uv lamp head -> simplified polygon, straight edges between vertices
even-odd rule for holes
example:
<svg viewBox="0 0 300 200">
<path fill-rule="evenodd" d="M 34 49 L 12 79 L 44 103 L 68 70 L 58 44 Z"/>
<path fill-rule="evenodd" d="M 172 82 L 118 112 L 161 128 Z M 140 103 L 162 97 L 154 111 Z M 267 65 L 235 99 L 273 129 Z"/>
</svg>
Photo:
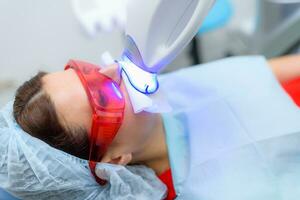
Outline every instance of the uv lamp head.
<svg viewBox="0 0 300 200">
<path fill-rule="evenodd" d="M 157 75 L 157 73 L 152 73 L 145 70 L 137 65 L 133 62 L 125 55 L 124 55 L 122 59 L 119 63 L 121 66 L 123 76 L 125 75 L 132 87 L 133 87 L 138 91 L 144 94 L 149 95 L 154 93 L 159 89 L 159 85 Z"/>
<path fill-rule="evenodd" d="M 145 72 L 145 73 L 137 82 L 132 80 L 137 78 L 129 77 L 133 86 L 140 91 L 147 94 L 155 92 L 158 88 L 158 84 L 156 75 L 175 58 L 178 54 L 192 39 L 197 33 L 200 28 L 202 22 L 213 4 L 215 0 L 154 0 L 148 1 L 134 0 L 130 0 L 127 5 L 126 46 L 123 55 L 129 63 L 130 62 Z M 140 81 L 144 81 L 146 83 L 137 83 Z M 141 74 L 137 73 L 133 73 L 132 75 Z"/>
</svg>

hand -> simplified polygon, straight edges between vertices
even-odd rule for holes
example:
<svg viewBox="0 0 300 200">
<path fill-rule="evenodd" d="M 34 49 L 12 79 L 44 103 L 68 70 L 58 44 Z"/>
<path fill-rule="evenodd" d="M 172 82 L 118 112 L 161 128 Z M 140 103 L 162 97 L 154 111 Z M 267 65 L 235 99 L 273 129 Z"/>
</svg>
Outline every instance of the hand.
<svg viewBox="0 0 300 200">
<path fill-rule="evenodd" d="M 288 56 L 285 56 L 277 58 L 274 58 L 270 60 L 268 62 L 273 72 L 279 81 L 282 83 L 288 82 L 300 77 L 300 55 L 292 55 Z"/>
</svg>

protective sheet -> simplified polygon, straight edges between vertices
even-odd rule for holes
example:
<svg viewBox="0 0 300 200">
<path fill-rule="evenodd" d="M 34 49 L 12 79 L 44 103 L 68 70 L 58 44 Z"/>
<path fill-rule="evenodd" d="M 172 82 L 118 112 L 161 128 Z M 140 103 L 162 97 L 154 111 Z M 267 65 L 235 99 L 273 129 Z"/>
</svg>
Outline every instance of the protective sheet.
<svg viewBox="0 0 300 200">
<path fill-rule="evenodd" d="M 5 107 L 0 112 L 0 187 L 21 199 L 37 200 L 62 199 L 70 200 L 107 199 L 135 199 L 137 196 L 140 199 L 163 199 L 166 188 L 155 175 L 153 171 L 145 167 L 139 166 L 125 167 L 102 164 L 98 164 L 96 172 L 105 174 L 111 183 L 103 187 L 99 186 L 95 181 L 89 170 L 87 161 L 79 159 L 51 147 L 41 141 L 30 136 L 20 129 L 13 119 L 12 114 L 12 102 Z"/>
<path fill-rule="evenodd" d="M 175 113 L 163 115 L 167 134 L 167 139 L 172 170 L 175 187 L 179 199 L 240 200 L 298 200 L 300 196 L 300 110 L 281 87 L 271 72 L 264 58 L 260 57 L 242 57 L 228 59 L 178 72 L 161 78 L 162 85 L 170 90 L 169 98 Z"/>
</svg>

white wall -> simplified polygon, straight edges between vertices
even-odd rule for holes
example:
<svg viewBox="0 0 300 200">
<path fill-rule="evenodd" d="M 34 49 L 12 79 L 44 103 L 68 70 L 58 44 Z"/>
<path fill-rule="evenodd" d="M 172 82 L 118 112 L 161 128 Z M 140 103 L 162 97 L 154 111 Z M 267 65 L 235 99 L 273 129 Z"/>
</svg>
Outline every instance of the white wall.
<svg viewBox="0 0 300 200">
<path fill-rule="evenodd" d="M 53 71 L 62 70 L 66 62 L 71 58 L 83 59 L 91 62 L 100 63 L 100 56 L 105 51 L 109 51 L 116 59 L 121 53 L 123 45 L 123 37 L 122 33 L 117 31 L 113 33 L 105 34 L 98 34 L 96 38 L 92 39 L 85 34 L 76 20 L 73 14 L 70 0 L 0 0 L 0 107 L 13 98 L 14 91 L 18 86 L 30 77 L 37 73 L 38 70 Z M 224 48 L 228 43 L 228 39 L 225 28 L 205 35 L 201 41 L 203 46 L 201 51 L 204 61 L 210 61 L 223 56 Z M 249 0 L 243 1 L 239 0 L 231 0 L 235 9 L 235 13 L 229 27 L 236 26 L 255 12 L 255 0 Z M 187 53 L 190 49 L 186 49 L 171 65 L 171 69 L 190 65 L 190 61 Z M 244 22 L 246 30 L 249 24 Z"/>
<path fill-rule="evenodd" d="M 100 57 L 103 52 L 108 51 L 117 59 L 122 52 L 123 42 L 123 35 L 121 31 L 116 31 L 113 33 L 106 33 L 98 34 L 96 38 L 89 38 L 76 20 L 72 11 L 71 0 L 0 0 L 0 107 L 9 101 L 13 99 L 14 93 L 17 87 L 40 70 L 51 71 L 62 70 L 67 61 L 71 58 L 81 59 L 96 63 L 100 63 Z M 189 66 L 189 58 L 183 53 L 176 61 L 172 63 L 175 68 L 179 66 Z"/>
<path fill-rule="evenodd" d="M 0 106 L 12 99 L 15 88 L 39 70 L 53 71 L 62 69 L 66 63 L 70 58 L 84 59 L 92 62 L 99 63 L 101 54 L 108 49 L 116 57 L 121 54 L 122 46 L 122 35 L 119 31 L 109 34 L 100 34 L 93 40 L 89 39 L 77 22 L 72 12 L 70 1 L 64 0 L 27 0 L 23 1 L 17 0 L 0 0 Z"/>
</svg>

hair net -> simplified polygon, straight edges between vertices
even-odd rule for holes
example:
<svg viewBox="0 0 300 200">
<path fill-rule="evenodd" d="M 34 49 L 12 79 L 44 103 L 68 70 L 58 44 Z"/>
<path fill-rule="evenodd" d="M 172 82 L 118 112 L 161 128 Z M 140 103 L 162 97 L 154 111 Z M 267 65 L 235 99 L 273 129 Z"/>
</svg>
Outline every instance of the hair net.
<svg viewBox="0 0 300 200">
<path fill-rule="evenodd" d="M 37 200 L 48 199 L 70 199 L 74 200 L 79 199 L 143 199 L 163 199 L 166 188 L 155 175 L 153 171 L 143 166 L 136 166 L 126 167 L 103 164 L 98 164 L 96 173 L 102 175 L 109 180 L 110 184 L 103 186 L 99 186 L 94 179 L 89 170 L 87 161 L 75 157 L 53 148 L 41 141 L 32 137 L 21 130 L 14 120 L 12 114 L 12 103 L 10 103 L 0 111 L 0 187 L 11 193 L 17 197 L 23 199 Z"/>
</svg>

